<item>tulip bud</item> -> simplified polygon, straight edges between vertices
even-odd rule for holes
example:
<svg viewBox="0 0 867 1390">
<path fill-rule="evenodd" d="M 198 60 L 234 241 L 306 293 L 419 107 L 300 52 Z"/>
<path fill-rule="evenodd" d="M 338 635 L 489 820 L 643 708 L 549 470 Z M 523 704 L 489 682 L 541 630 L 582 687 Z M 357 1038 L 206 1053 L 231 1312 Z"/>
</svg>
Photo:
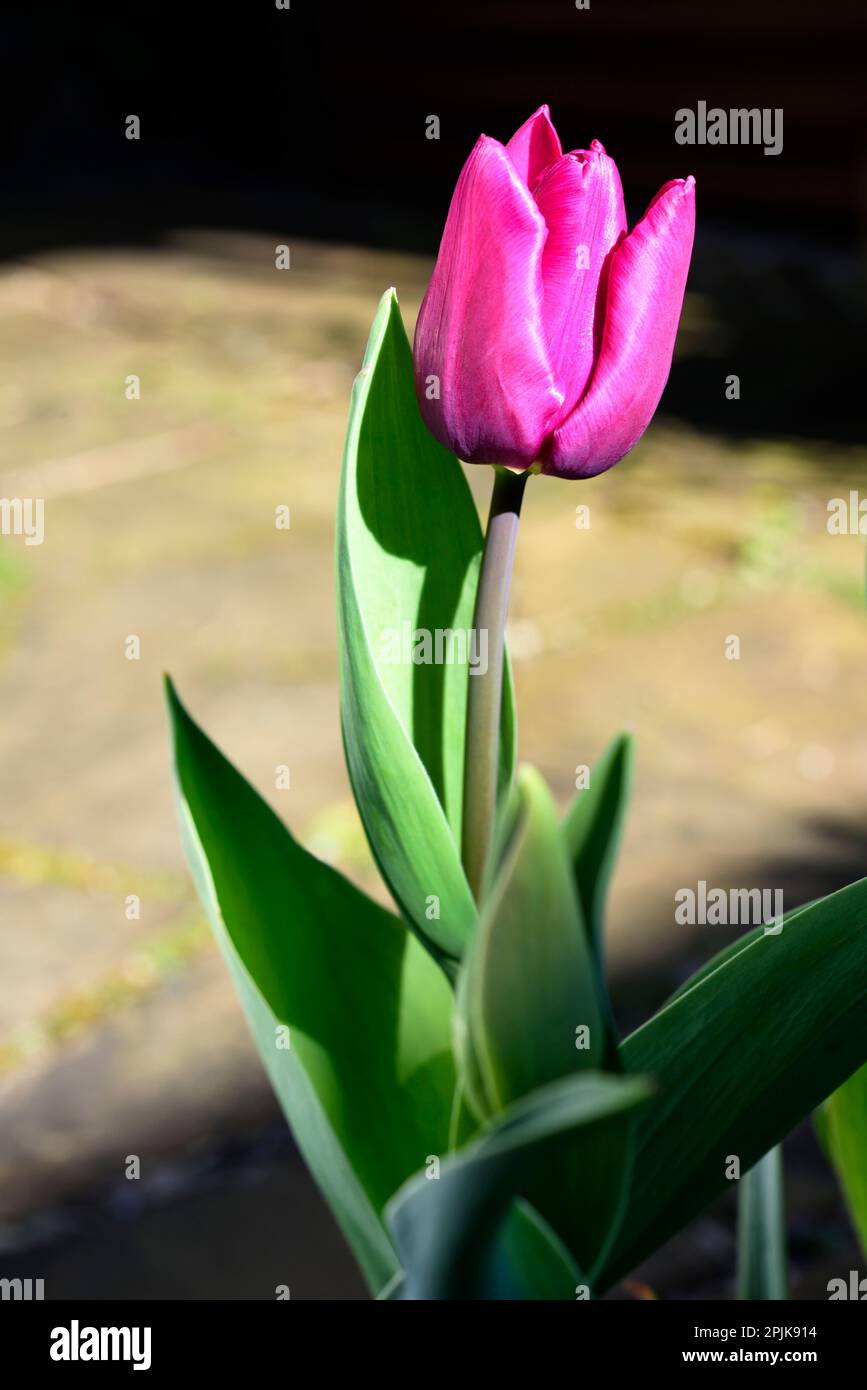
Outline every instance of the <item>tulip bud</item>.
<svg viewBox="0 0 867 1390">
<path fill-rule="evenodd" d="M 591 477 L 611 467 L 633 447 L 651 420 L 668 377 L 690 259 L 694 229 L 694 179 L 673 180 L 662 187 L 632 231 L 628 233 L 618 170 L 599 142 L 564 155 L 546 105 L 541 107 L 505 145 L 482 135 L 459 176 L 433 275 L 421 307 L 414 340 L 415 379 L 420 411 L 431 433 L 463 460 L 572 477 Z M 426 389 L 435 378 L 438 391 Z"/>
</svg>

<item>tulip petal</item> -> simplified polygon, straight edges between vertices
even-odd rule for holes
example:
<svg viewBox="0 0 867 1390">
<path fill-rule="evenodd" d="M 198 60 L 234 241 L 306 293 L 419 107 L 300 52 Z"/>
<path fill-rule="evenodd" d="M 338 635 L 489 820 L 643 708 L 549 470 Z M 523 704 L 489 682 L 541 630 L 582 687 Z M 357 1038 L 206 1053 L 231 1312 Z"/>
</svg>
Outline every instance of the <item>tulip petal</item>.
<svg viewBox="0 0 867 1390">
<path fill-rule="evenodd" d="M 694 179 L 690 178 L 665 184 L 634 229 L 611 255 L 601 348 L 586 394 L 556 431 L 544 457 L 542 472 L 565 477 L 592 477 L 612 466 L 634 446 L 652 418 L 668 377 L 690 259 L 695 221 Z"/>
<path fill-rule="evenodd" d="M 549 229 L 543 255 L 543 323 L 555 380 L 564 395 L 562 418 L 566 418 L 585 391 L 597 353 L 603 325 L 598 305 L 603 307 L 610 252 L 626 230 L 626 218 L 619 172 L 598 141 L 594 141 L 589 151 L 572 151 L 550 166 L 538 183 L 533 195 Z"/>
<path fill-rule="evenodd" d="M 466 461 L 529 467 L 562 411 L 562 395 L 556 388 L 544 340 L 542 321 L 542 254 L 546 235 L 545 222 L 501 143 L 484 136 L 477 143 L 460 176 L 450 207 L 435 269 L 420 310 L 415 333 L 414 358 L 418 403 L 426 425 L 441 442 Z"/>
<path fill-rule="evenodd" d="M 562 152 L 559 138 L 551 120 L 548 104 L 542 104 L 505 145 L 513 164 L 526 186 L 532 191 L 536 183 L 548 166 L 561 157 Z"/>
</svg>

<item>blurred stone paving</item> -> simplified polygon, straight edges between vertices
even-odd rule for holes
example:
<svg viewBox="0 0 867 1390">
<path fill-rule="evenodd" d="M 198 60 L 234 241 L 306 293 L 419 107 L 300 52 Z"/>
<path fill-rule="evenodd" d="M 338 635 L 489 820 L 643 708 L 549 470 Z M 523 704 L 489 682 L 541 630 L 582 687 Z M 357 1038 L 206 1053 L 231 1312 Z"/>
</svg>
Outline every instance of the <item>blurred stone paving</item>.
<svg viewBox="0 0 867 1390">
<path fill-rule="evenodd" d="M 411 256 L 292 243 L 292 271 L 277 273 L 268 239 L 188 233 L 156 251 L 75 251 L 0 268 L 0 416 L 6 441 L 1 494 L 46 497 L 45 544 L 0 538 L 0 768 L 0 1221 L 9 1229 L 41 1207 L 122 1175 L 126 1154 L 140 1154 L 145 1170 L 170 1156 L 274 1123 L 275 1107 L 185 874 L 172 799 L 161 673 L 170 670 L 194 716 L 310 847 L 379 892 L 341 763 L 333 573 L 333 522 L 349 392 L 380 291 L 395 283 L 410 330 L 430 266 Z M 675 927 L 672 895 L 682 885 L 783 886 L 789 906 L 863 875 L 867 861 L 867 746 L 863 537 L 828 535 L 827 500 L 865 486 L 867 451 L 807 440 L 740 441 L 699 433 L 662 413 L 631 457 L 607 475 L 583 484 L 535 478 L 527 490 L 512 601 L 511 643 L 518 689 L 520 756 L 538 765 L 565 804 L 579 764 L 591 763 L 622 726 L 638 735 L 638 779 L 610 911 L 610 952 L 626 1022 L 636 1022 L 706 955 L 731 940 L 725 929 Z M 700 355 L 711 311 L 700 295 L 688 296 L 680 351 Z M 487 504 L 487 469 L 470 476 L 481 509 Z M 274 791 L 274 767 L 290 764 L 291 791 Z M 274 528 L 277 505 L 291 507 L 291 530 Z M 126 399 L 129 375 L 140 377 L 141 399 Z M 140 660 L 125 658 L 128 636 L 140 638 Z M 725 659 L 729 636 L 740 638 L 740 660 Z M 590 507 L 590 528 L 577 526 L 580 505 Z"/>
</svg>

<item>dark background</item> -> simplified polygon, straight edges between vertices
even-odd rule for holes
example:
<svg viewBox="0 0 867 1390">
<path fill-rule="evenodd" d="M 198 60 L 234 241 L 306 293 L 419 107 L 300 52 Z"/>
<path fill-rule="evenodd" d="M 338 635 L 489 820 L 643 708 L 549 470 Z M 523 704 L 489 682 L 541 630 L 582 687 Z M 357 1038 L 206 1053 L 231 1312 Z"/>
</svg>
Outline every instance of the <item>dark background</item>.
<svg viewBox="0 0 867 1390">
<path fill-rule="evenodd" d="M 666 179 L 691 173 L 697 177 L 699 230 L 690 284 L 726 316 L 724 353 L 739 360 L 760 388 L 743 401 L 735 422 L 699 359 L 675 370 L 666 396 L 671 410 L 697 424 L 756 435 L 796 433 L 851 442 L 864 437 L 860 362 L 867 317 L 860 259 L 867 211 L 863 80 L 867 10 L 858 0 L 735 0 L 714 7 L 685 0 L 593 0 L 588 11 L 576 11 L 572 0 L 336 4 L 294 0 L 288 12 L 261 0 L 253 4 L 33 8 L 3 18 L 3 63 L 10 76 L 0 255 L 19 256 L 56 247 L 155 243 L 177 228 L 231 229 L 434 253 L 456 176 L 480 130 L 506 140 L 531 111 L 547 100 L 567 150 L 600 138 L 620 166 L 631 221 Z M 766 156 L 760 146 L 680 146 L 675 143 L 675 112 L 701 100 L 710 106 L 784 109 L 784 145 L 779 156 Z M 141 140 L 125 139 L 125 117 L 141 117 Z M 425 119 L 440 117 L 440 140 L 425 138 Z"/>
<path fill-rule="evenodd" d="M 3 69 L 8 76 L 2 250 L 7 254 L 73 242 L 144 241 L 180 225 L 263 229 L 432 251 L 455 176 L 481 128 L 503 140 L 542 101 L 549 102 L 567 149 L 601 138 L 620 165 L 633 215 L 666 178 L 693 172 L 698 179 L 701 215 L 743 227 L 773 227 L 853 240 L 865 221 L 864 62 L 867 9 L 856 0 L 731 0 L 722 6 L 676 0 L 593 0 L 588 11 L 577 11 L 571 0 L 438 0 L 434 3 L 329 3 L 295 0 L 282 12 L 269 0 L 252 3 L 23 7 L 2 19 Z M 770 158 L 758 147 L 681 148 L 674 143 L 674 112 L 701 99 L 723 107 L 784 108 L 784 153 Z M 143 122 L 139 143 L 124 138 L 124 118 L 134 112 Z M 441 140 L 425 139 L 425 116 L 440 116 Z"/>
</svg>

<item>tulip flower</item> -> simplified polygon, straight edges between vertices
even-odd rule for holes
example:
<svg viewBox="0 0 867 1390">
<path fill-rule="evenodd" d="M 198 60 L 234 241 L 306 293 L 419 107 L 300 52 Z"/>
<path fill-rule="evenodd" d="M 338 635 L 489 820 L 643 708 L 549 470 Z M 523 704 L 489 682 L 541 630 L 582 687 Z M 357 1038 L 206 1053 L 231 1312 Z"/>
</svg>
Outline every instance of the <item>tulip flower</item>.
<svg viewBox="0 0 867 1390">
<path fill-rule="evenodd" d="M 452 200 L 435 269 L 419 314 L 414 345 L 416 388 L 422 416 L 432 433 L 463 460 L 574 478 L 587 478 L 605 471 L 631 450 L 650 422 L 668 377 L 690 259 L 694 229 L 694 178 L 671 180 L 662 187 L 632 231 L 628 233 L 619 171 L 600 143 L 564 154 L 546 106 L 541 106 L 505 145 L 483 134 L 462 170 Z"/>
<path fill-rule="evenodd" d="M 505 145 L 481 135 L 462 171 L 453 196 L 434 272 L 418 316 L 413 351 L 416 391 L 423 420 L 440 442 L 465 461 L 497 465 L 476 599 L 474 624 L 488 634 L 488 673 L 470 682 L 467 705 L 461 859 L 475 898 L 483 896 L 495 818 L 504 639 L 512 563 L 524 486 L 530 472 L 588 478 L 607 470 L 633 448 L 652 418 L 668 377 L 694 238 L 694 178 L 672 180 L 662 187 L 632 231 L 628 232 L 619 173 L 600 143 L 564 154 L 546 104 L 541 106 Z"/>
</svg>

